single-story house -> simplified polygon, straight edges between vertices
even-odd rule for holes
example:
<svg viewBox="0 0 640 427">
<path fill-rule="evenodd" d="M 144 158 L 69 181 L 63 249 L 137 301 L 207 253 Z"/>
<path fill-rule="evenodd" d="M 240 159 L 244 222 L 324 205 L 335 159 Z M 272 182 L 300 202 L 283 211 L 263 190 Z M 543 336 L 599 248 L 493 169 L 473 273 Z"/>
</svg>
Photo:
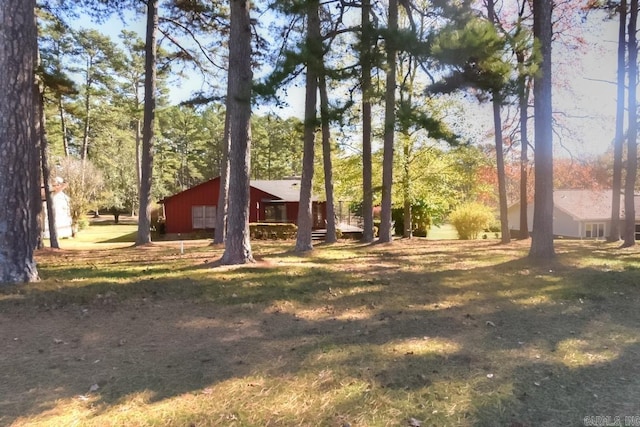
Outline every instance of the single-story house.
<svg viewBox="0 0 640 427">
<path fill-rule="evenodd" d="M 67 186 L 62 179 L 58 177 L 55 179 L 51 189 L 51 194 L 55 220 L 55 225 L 58 238 L 65 238 L 72 237 L 73 233 L 72 226 L 72 220 L 68 195 L 64 193 L 64 190 Z M 46 239 L 50 238 L 48 218 L 48 211 L 46 205 L 46 200 L 44 196 L 44 188 L 42 188 L 43 216 L 43 237 Z"/>
<path fill-rule="evenodd" d="M 553 219 L 553 231 L 556 236 L 575 238 L 582 238 L 603 239 L 607 237 L 610 231 L 611 223 L 612 197 L 612 189 L 603 190 L 554 190 L 553 197 L 554 202 Z M 519 230 L 520 218 L 520 202 L 516 202 L 508 208 L 508 217 L 509 225 L 512 230 Z M 635 201 L 636 227 L 636 239 L 640 239 L 640 200 L 636 196 Z M 532 228 L 533 220 L 534 202 L 529 202 L 527 212 L 529 232 Z M 624 220 L 624 198 L 622 194 L 620 218 Z"/>
<path fill-rule="evenodd" d="M 220 188 L 220 177 L 212 179 L 161 200 L 166 233 L 187 233 L 204 230 L 215 230 L 217 207 Z M 250 196 L 249 221 L 253 223 L 263 222 L 280 223 L 297 223 L 300 194 L 301 179 L 285 179 L 281 180 L 250 180 Z M 315 196 L 312 200 L 313 228 L 324 228 L 326 216 L 326 202 L 319 202 Z M 234 192 L 232 187 L 229 192 Z"/>
</svg>

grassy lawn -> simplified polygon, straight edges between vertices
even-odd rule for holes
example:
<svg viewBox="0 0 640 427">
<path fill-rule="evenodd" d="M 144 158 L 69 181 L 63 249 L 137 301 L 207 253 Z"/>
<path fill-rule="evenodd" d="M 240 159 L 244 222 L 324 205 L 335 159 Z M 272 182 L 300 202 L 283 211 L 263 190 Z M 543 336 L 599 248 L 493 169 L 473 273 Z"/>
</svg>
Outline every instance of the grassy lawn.
<svg viewBox="0 0 640 427">
<path fill-rule="evenodd" d="M 427 426 L 580 426 L 587 416 L 640 416 L 640 377 L 634 373 L 640 362 L 640 251 L 592 241 L 556 241 L 558 260 L 546 266 L 531 266 L 526 259 L 529 241 L 498 246 L 495 239 L 468 242 L 424 239 L 400 240 L 389 246 L 369 246 L 351 242 L 319 246 L 310 254 L 301 257 L 290 252 L 294 242 L 253 242 L 258 263 L 240 267 L 211 267 L 223 250 L 203 239 L 181 242 L 162 242 L 146 248 L 131 248 L 133 224 L 92 226 L 76 239 L 60 241 L 63 249 L 37 252 L 42 281 L 31 285 L 0 288 L 0 425 L 36 426 L 407 426 L 412 418 Z"/>
<path fill-rule="evenodd" d="M 453 226 L 449 224 L 443 224 L 439 226 L 432 226 L 428 233 L 428 240 L 441 240 L 446 239 L 453 240 L 458 238 L 457 232 Z"/>
</svg>

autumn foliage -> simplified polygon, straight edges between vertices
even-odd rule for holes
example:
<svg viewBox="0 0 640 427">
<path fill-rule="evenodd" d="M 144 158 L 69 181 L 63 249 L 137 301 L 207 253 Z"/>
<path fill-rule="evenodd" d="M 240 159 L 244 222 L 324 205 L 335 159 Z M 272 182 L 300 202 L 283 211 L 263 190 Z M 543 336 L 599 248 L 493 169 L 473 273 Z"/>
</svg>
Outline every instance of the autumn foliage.
<svg viewBox="0 0 640 427">
<path fill-rule="evenodd" d="M 554 189 L 604 189 L 611 188 L 611 165 L 605 156 L 586 159 L 560 158 L 554 158 Z M 520 200 L 520 170 L 519 153 L 515 152 L 505 161 L 505 169 L 507 192 L 507 197 L 510 203 Z M 492 206 L 497 206 L 497 177 L 494 165 L 487 165 L 480 168 L 477 178 L 484 188 L 488 190 L 481 194 L 479 199 L 482 203 Z M 533 179 L 528 182 L 527 197 L 529 201 L 533 201 L 534 187 Z M 532 163 L 527 165 L 529 176 L 533 176 L 535 167 Z"/>
</svg>

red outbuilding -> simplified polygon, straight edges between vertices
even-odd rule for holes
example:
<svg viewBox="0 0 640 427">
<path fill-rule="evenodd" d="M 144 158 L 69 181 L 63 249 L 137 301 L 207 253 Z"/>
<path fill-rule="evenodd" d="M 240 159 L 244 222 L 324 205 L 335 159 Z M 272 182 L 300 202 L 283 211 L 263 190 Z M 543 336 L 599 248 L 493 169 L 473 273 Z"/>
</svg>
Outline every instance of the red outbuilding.
<svg viewBox="0 0 640 427">
<path fill-rule="evenodd" d="M 166 233 L 187 233 L 205 230 L 213 230 L 215 226 L 220 185 L 220 179 L 217 177 L 176 194 L 165 198 L 159 202 L 163 205 L 163 213 Z M 255 223 L 263 222 L 276 223 L 297 223 L 300 192 L 300 179 L 286 179 L 284 180 L 251 180 L 250 185 L 250 222 Z M 314 228 L 325 228 L 326 210 L 326 202 L 319 202 L 314 198 L 312 202 L 312 209 L 314 224 Z"/>
</svg>

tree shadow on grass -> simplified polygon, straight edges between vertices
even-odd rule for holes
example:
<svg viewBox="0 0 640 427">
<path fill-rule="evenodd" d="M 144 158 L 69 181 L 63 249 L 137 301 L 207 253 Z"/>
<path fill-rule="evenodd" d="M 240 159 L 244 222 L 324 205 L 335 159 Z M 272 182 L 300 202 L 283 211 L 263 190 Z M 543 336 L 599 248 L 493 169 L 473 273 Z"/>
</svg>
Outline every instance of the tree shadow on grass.
<svg viewBox="0 0 640 427">
<path fill-rule="evenodd" d="M 555 270 L 532 268 L 522 259 L 473 266 L 487 254 L 456 255 L 453 270 L 444 261 L 449 252 L 415 248 L 425 262 L 417 266 L 405 266 L 402 258 L 360 249 L 362 258 L 381 262 L 367 270 L 330 269 L 331 260 L 314 259 L 313 266 L 296 270 L 286 266 L 262 268 L 249 267 L 227 272 L 208 271 L 197 265 L 181 267 L 172 278 L 164 277 L 171 269 L 158 260 L 157 270 L 121 284 L 100 279 L 89 283 L 80 291 L 56 283 L 53 269 L 50 285 L 21 292 L 4 291 L 0 296 L 0 341 L 4 346 L 0 370 L 10 373 L 0 387 L 0 424 L 10 424 L 22 416 L 38 415 L 56 407 L 59 401 L 87 396 L 99 416 L 132 396 L 144 395 L 147 403 L 160 402 L 253 375 L 269 378 L 290 377 L 329 370 L 349 379 L 323 383 L 324 392 L 336 392 L 347 383 L 364 384 L 363 389 L 335 404 L 335 410 L 353 419 L 366 416 L 372 398 L 388 402 L 392 406 L 408 401 L 412 406 L 392 408 L 398 412 L 423 420 L 423 425 L 456 425 L 454 418 L 466 425 L 553 425 L 554 416 L 567 422 L 560 425 L 579 425 L 578 415 L 595 404 L 603 410 L 625 411 L 625 397 L 638 392 L 638 382 L 627 378 L 621 385 L 624 392 L 607 388 L 611 376 L 627 377 L 639 359 L 637 345 L 630 337 L 640 322 L 634 303 L 640 296 L 637 286 L 638 270 L 607 271 L 579 268 L 560 262 Z M 444 416 L 454 400 L 459 406 L 453 419 Z M 330 418 L 321 418 L 316 425 L 330 425 Z M 39 301 L 57 301 L 56 306 L 43 306 Z M 583 358 L 570 363 L 565 360 L 576 354 Z M 572 391 L 563 399 L 561 390 Z"/>
<path fill-rule="evenodd" d="M 134 243 L 136 242 L 137 232 L 132 232 L 130 233 L 124 234 L 116 237 L 104 240 L 102 240 L 96 243 Z"/>
<path fill-rule="evenodd" d="M 512 371 L 508 381 L 512 384 L 510 393 L 490 399 L 482 399 L 474 405 L 474 426 L 494 426 L 498 425 L 527 426 L 592 425 L 636 425 L 640 411 L 640 379 L 633 374 L 640 359 L 640 344 L 634 343 L 621 349 L 621 353 L 610 360 L 592 361 L 582 366 L 572 367 L 562 363 L 551 363 L 547 361 L 536 361 L 526 364 L 522 364 Z M 594 348 L 590 350 L 597 353 L 603 349 Z"/>
</svg>

